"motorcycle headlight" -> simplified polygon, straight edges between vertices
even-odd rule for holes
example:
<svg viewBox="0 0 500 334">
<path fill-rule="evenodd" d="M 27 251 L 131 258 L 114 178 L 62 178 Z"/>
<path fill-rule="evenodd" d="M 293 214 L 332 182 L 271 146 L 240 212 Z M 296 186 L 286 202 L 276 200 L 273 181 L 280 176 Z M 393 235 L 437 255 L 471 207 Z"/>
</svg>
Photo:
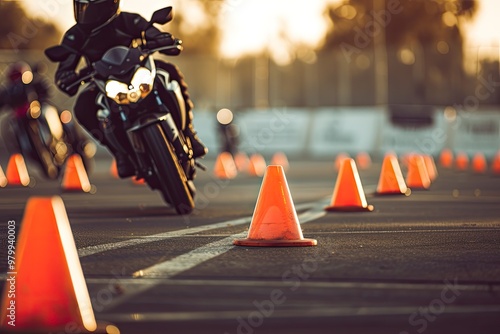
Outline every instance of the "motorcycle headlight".
<svg viewBox="0 0 500 334">
<path fill-rule="evenodd" d="M 125 104 L 136 103 L 139 99 L 147 97 L 152 90 L 155 76 L 155 70 L 150 71 L 150 70 L 144 67 L 138 68 L 133 77 L 130 85 L 114 80 L 107 81 L 106 86 L 106 92 L 107 96 L 119 104 Z"/>
</svg>

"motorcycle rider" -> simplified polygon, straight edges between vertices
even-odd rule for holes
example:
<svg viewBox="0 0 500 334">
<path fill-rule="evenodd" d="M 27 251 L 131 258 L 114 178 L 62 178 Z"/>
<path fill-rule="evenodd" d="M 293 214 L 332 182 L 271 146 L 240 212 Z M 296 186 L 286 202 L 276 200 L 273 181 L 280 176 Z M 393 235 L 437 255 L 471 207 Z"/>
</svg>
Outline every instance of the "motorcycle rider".
<svg viewBox="0 0 500 334">
<path fill-rule="evenodd" d="M 142 33 L 149 23 L 139 14 L 119 11 L 120 0 L 73 0 L 76 24 L 65 33 L 61 45 L 71 50 L 72 54 L 65 60 L 60 63 L 55 75 L 56 83 L 59 88 L 70 96 L 76 95 L 79 86 L 70 87 L 80 76 L 75 72 L 82 56 L 88 64 L 99 60 L 108 49 L 119 45 L 130 46 L 134 39 L 142 38 L 146 39 L 146 47 L 150 49 L 174 44 L 175 40 L 171 34 L 162 32 L 151 25 L 142 36 Z M 114 138 L 105 137 L 96 116 L 98 107 L 95 102 L 99 90 L 91 83 L 78 97 L 74 107 L 75 116 L 84 127 L 98 140 L 109 149 L 115 157 L 119 176 L 123 178 L 135 175 L 135 168 L 127 153 L 133 151 L 126 134 L 119 120 L 112 121 L 111 134 Z M 192 102 L 187 91 L 187 86 L 179 69 L 171 63 L 156 61 L 156 65 L 167 71 L 172 79 L 179 83 L 185 101 L 187 114 L 187 124 L 184 133 L 191 140 L 194 158 L 206 155 L 207 150 L 194 131 L 193 122 Z"/>
<path fill-rule="evenodd" d="M 48 84 L 41 79 L 35 76 L 29 64 L 23 61 L 19 61 L 10 65 L 6 71 L 7 75 L 7 85 L 4 89 L 0 89 L 0 109 L 7 106 L 14 110 L 16 117 L 21 118 L 26 117 L 26 112 L 28 111 L 30 101 L 38 100 L 40 102 L 45 101 L 49 95 L 49 91 Z"/>
</svg>

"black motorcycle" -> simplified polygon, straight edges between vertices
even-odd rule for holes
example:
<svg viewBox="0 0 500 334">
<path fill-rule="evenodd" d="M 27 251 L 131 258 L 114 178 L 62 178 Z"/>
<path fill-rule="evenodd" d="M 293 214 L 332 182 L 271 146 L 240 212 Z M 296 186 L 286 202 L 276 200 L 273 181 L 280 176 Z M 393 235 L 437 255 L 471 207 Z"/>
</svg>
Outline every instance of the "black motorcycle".
<svg viewBox="0 0 500 334">
<path fill-rule="evenodd" d="M 44 176 L 51 180 L 56 180 L 61 176 L 65 162 L 70 155 L 77 154 L 81 156 L 87 171 L 91 168 L 96 145 L 80 132 L 74 122 L 71 113 L 67 111 L 61 113 L 47 98 L 39 99 L 37 92 L 28 83 L 23 86 L 23 94 L 25 100 L 16 107 L 13 113 L 4 124 L 2 131 L 4 141 L 17 152 L 21 153 L 24 157 L 38 165 Z M 33 75 L 39 75 L 34 70 Z"/>
<path fill-rule="evenodd" d="M 97 115 L 104 134 L 108 132 L 107 125 L 113 113 L 118 114 L 135 152 L 128 152 L 137 168 L 136 178 L 145 180 L 151 189 L 156 189 L 160 191 L 165 201 L 173 206 L 178 214 L 189 214 L 194 208 L 195 187 L 193 182 L 196 166 L 204 168 L 194 160 L 191 142 L 183 133 L 186 123 L 186 108 L 178 82 L 170 80 L 168 72 L 156 66 L 152 54 L 159 51 L 172 56 L 178 55 L 182 50 L 182 42 L 178 39 L 174 45 L 148 50 L 140 46 L 134 47 L 117 46 L 110 49 L 103 55 L 102 59 L 92 64 L 86 69 L 82 69 L 80 77 L 72 87 L 84 83 L 93 83 L 100 91 L 96 100 L 100 108 Z M 171 7 L 155 11 L 146 29 L 155 23 L 164 24 L 173 19 Z M 66 59 L 71 51 L 62 46 L 56 46 L 46 50 L 47 58 L 57 62 Z"/>
</svg>

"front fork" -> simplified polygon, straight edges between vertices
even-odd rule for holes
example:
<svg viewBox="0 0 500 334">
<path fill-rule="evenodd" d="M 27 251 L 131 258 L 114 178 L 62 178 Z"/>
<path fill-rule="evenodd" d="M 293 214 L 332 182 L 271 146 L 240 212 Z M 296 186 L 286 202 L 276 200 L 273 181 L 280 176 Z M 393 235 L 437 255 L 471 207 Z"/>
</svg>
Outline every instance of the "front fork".
<svg viewBox="0 0 500 334">
<path fill-rule="evenodd" d="M 139 174 L 144 174 L 144 170 L 150 172 L 147 146 L 145 148 L 141 132 L 145 128 L 159 122 L 167 139 L 172 145 L 179 162 L 184 170 L 188 178 L 191 179 L 194 177 L 194 165 L 193 152 L 190 145 L 186 141 L 186 139 L 182 131 L 180 131 L 170 111 L 166 108 L 161 99 L 156 88 L 153 92 L 158 112 L 153 114 L 148 114 L 137 121 L 135 126 L 133 126 L 127 130 L 127 134 L 137 156 Z M 120 109 L 120 115 L 126 119 L 126 113 Z M 148 177 L 145 175 L 137 175 L 140 177 Z M 128 122 L 125 119 L 125 124 Z"/>
</svg>

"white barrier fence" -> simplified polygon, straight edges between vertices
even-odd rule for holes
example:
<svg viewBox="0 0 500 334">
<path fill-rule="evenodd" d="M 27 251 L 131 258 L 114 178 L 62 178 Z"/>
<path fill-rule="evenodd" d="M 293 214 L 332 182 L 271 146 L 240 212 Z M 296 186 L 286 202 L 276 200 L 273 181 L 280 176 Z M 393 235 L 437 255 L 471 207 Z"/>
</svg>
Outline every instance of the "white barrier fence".
<svg viewBox="0 0 500 334">
<path fill-rule="evenodd" d="M 432 122 L 425 126 L 414 127 L 397 125 L 392 122 L 389 111 L 382 107 L 333 107 L 313 110 L 286 108 L 261 111 L 253 110 L 246 110 L 237 114 L 234 122 L 240 127 L 240 149 L 248 153 L 258 152 L 269 156 L 278 151 L 282 151 L 288 155 L 321 158 L 330 158 L 341 152 L 352 154 L 367 152 L 374 155 L 381 155 L 389 151 L 400 153 L 416 152 L 437 155 L 445 147 L 470 154 L 481 152 L 487 157 L 493 156 L 500 148 L 500 107 L 483 108 L 466 114 L 457 113 L 454 117 L 446 116 L 443 108 L 436 108 L 431 115 Z M 219 152 L 220 145 L 217 135 L 217 124 L 215 113 L 198 111 L 195 117 L 195 124 L 200 136 L 210 149 L 212 157 Z"/>
<path fill-rule="evenodd" d="M 287 108 L 272 109 L 264 111 L 246 110 L 237 114 L 234 123 L 240 127 L 240 149 L 250 154 L 256 152 L 268 157 L 280 150 L 290 156 L 331 159 L 339 153 L 344 152 L 352 155 L 362 151 L 377 156 L 389 151 L 397 153 L 419 152 L 436 156 L 445 146 L 457 152 L 462 151 L 470 155 L 481 151 L 489 159 L 500 149 L 500 107 L 485 108 L 462 115 L 458 113 L 454 119 L 447 120 L 443 109 L 437 108 L 432 116 L 432 124 L 424 127 L 403 127 L 392 124 L 388 110 L 381 107 L 334 107 L 311 110 Z M 210 149 L 208 157 L 215 157 L 220 150 L 220 141 L 218 135 L 218 124 L 214 112 L 197 110 L 195 116 L 195 127 L 203 141 Z M 1 155 L 5 159 L 6 149 L 2 140 L 0 144 Z M 99 148 L 99 153 L 107 154 L 104 148 Z"/>
</svg>

